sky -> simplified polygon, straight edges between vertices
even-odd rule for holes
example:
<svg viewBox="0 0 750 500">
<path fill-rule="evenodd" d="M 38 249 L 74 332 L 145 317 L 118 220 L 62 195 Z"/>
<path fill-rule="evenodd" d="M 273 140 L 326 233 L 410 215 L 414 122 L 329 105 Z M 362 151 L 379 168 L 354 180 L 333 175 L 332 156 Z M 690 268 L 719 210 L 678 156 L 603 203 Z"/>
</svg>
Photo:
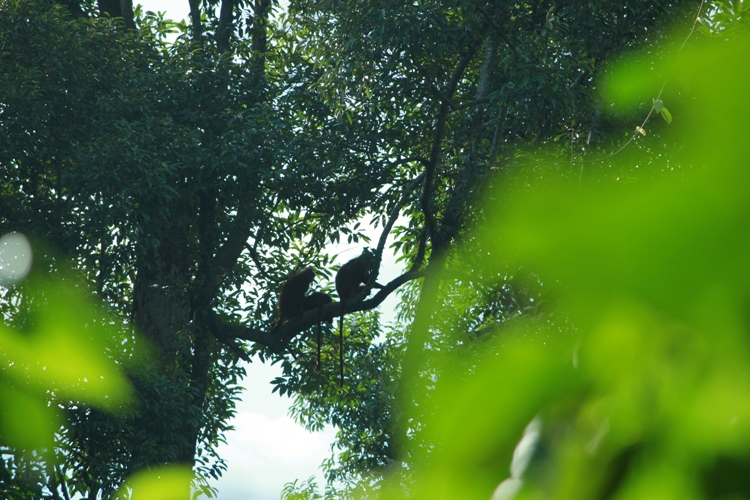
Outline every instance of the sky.
<svg viewBox="0 0 750 500">
<path fill-rule="evenodd" d="M 318 484 L 325 484 L 319 466 L 331 454 L 330 447 L 335 437 L 335 431 L 329 427 L 322 432 L 310 433 L 286 415 L 291 401 L 287 396 L 281 397 L 276 393 L 272 394 L 270 380 L 282 374 L 278 365 L 273 366 L 255 361 L 246 366 L 247 374 L 243 381 L 245 389 L 237 409 L 237 416 L 230 422 L 237 428 L 226 435 L 227 445 L 219 447 L 219 454 L 228 462 L 228 469 L 220 479 L 210 484 L 218 489 L 218 500 L 278 500 L 284 484 L 298 479 L 303 480 L 316 474 Z"/>
<path fill-rule="evenodd" d="M 133 4 L 141 4 L 145 10 L 149 10 L 157 12 L 166 12 L 167 16 L 166 17 L 176 21 L 189 18 L 189 5 L 188 0 L 136 0 Z"/>
</svg>

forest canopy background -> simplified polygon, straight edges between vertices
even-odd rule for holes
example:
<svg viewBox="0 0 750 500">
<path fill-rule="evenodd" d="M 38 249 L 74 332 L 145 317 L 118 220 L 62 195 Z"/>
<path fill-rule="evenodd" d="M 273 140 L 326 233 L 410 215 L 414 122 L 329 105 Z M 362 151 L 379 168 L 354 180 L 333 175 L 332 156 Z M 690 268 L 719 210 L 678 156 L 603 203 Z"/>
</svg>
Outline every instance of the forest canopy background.
<svg viewBox="0 0 750 500">
<path fill-rule="evenodd" d="M 725 479 L 746 468 L 746 281 L 744 143 L 739 134 L 747 106 L 739 83 L 746 70 L 744 4 L 715 2 L 291 2 L 284 13 L 271 0 L 190 2 L 190 20 L 176 23 L 126 2 L 2 1 L 0 21 L 0 233 L 24 233 L 33 241 L 34 265 L 26 281 L 3 284 L 1 397 L 38 423 L 26 439 L 14 411 L 0 414 L 0 491 L 12 498 L 132 495 L 159 482 L 125 478 L 169 464 L 183 466 L 168 478 L 211 495 L 205 480 L 226 470 L 215 449 L 229 429 L 243 371 L 238 361 L 256 355 L 284 366 L 275 390 L 295 395 L 294 417 L 310 429 L 336 425 L 338 453 L 326 465 L 329 496 L 487 498 L 508 475 L 513 448 L 534 415 L 544 423 L 537 436 L 548 455 L 512 478 L 519 495 L 591 498 L 656 492 L 660 498 L 744 494 L 746 485 Z M 371 243 L 379 264 L 389 232 L 405 270 L 373 295 L 323 307 L 322 316 L 345 314 L 345 386 L 338 388 L 338 333 L 323 323 L 322 371 L 315 368 L 317 310 L 294 317 L 272 332 L 276 294 L 286 277 L 308 265 L 317 271 L 321 290 L 333 292 L 330 242 Z M 397 323 L 383 326 L 374 308 L 394 292 L 401 298 Z M 362 220 L 383 229 L 383 239 L 365 242 Z M 317 495 L 310 483 L 286 488 L 286 497 Z"/>
</svg>

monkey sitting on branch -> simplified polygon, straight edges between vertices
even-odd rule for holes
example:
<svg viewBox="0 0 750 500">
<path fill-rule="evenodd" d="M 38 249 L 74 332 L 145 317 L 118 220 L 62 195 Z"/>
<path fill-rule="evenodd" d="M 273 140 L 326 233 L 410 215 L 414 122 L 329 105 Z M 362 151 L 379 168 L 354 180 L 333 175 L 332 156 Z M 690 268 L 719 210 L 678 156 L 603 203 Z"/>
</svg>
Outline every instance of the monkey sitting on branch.
<svg viewBox="0 0 750 500">
<path fill-rule="evenodd" d="M 312 309 L 318 309 L 317 346 L 317 367 L 320 371 L 321 328 L 320 323 L 325 319 L 321 317 L 321 307 L 332 302 L 332 298 L 328 295 L 322 292 L 313 292 L 308 295 L 308 291 L 311 284 L 315 278 L 315 272 L 310 268 L 306 268 L 291 276 L 282 286 L 279 295 L 279 317 L 271 331 L 276 329 L 289 319 Z M 331 321 L 330 317 L 327 321 Z"/>
<path fill-rule="evenodd" d="M 339 350 L 340 372 L 340 387 L 343 387 L 344 379 L 343 344 L 343 319 L 346 303 L 355 297 L 366 288 L 369 279 L 371 274 L 374 270 L 376 259 L 374 254 L 370 249 L 365 249 L 361 255 L 351 260 L 343 265 L 336 274 L 335 283 L 341 306 L 341 310 L 339 330 Z M 382 285 L 375 283 L 371 286 L 375 288 L 382 288 Z"/>
<path fill-rule="evenodd" d="M 315 274 L 313 270 L 308 267 L 289 277 L 280 289 L 278 304 L 279 312 L 279 317 L 272 330 L 277 328 L 290 318 L 302 313 L 304 309 L 305 298 L 311 284 L 315 278 Z"/>
</svg>

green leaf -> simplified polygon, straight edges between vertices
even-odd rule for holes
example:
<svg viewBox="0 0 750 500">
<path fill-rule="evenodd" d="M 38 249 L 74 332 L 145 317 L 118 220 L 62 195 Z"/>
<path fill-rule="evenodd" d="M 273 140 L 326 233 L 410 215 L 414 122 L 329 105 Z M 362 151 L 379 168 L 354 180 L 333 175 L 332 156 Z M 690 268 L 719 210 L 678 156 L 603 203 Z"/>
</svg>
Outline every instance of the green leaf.
<svg viewBox="0 0 750 500">
<path fill-rule="evenodd" d="M 662 107 L 661 111 L 662 115 L 668 124 L 671 124 L 672 120 L 672 117 L 670 113 L 666 107 Z"/>
</svg>

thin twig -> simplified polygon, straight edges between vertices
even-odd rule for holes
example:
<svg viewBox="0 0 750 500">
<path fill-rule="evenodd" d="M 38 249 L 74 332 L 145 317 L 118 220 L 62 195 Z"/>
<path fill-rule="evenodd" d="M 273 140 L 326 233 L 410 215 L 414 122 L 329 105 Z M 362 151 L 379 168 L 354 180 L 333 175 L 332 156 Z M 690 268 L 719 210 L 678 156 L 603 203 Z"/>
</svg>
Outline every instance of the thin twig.
<svg viewBox="0 0 750 500">
<path fill-rule="evenodd" d="M 383 252 L 389 235 L 399 215 L 409 196 L 419 184 L 425 176 L 424 171 L 421 174 L 411 181 L 409 185 L 405 188 L 399 200 L 389 214 L 387 222 L 381 233 L 376 251 L 376 259 L 373 272 L 368 280 L 367 287 L 368 289 L 375 283 L 377 279 Z"/>
<path fill-rule="evenodd" d="M 682 44 L 678 52 L 679 53 L 683 48 L 692 35 L 694 31 L 696 26 L 699 21 L 702 9 L 705 2 L 705 0 L 702 0 L 698 10 L 698 14 L 697 14 L 693 24 L 690 31 L 688 35 Z"/>
</svg>

